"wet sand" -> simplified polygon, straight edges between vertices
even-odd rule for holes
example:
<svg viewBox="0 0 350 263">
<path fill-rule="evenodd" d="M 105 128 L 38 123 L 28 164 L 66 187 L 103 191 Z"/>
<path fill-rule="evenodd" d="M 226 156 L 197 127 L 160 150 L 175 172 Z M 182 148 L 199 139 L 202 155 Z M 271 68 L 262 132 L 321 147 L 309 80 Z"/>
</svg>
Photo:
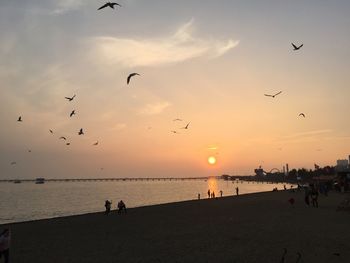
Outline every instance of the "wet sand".
<svg viewBox="0 0 350 263">
<path fill-rule="evenodd" d="M 101 262 L 105 263 L 114 262 L 240 262 L 280 262 L 284 248 L 288 248 L 285 262 L 297 262 L 298 252 L 302 255 L 299 262 L 350 262 L 350 212 L 335 210 L 346 195 L 331 192 L 328 197 L 319 196 L 319 208 L 307 207 L 303 201 L 304 192 L 294 192 L 280 191 L 221 198 L 190 201 L 130 209 L 126 215 L 119 215 L 114 211 L 108 216 L 98 213 L 13 224 L 9 225 L 12 231 L 11 262 Z M 292 196 L 296 201 L 293 207 L 286 201 Z M 103 209 L 103 199 L 100 207 Z"/>
</svg>

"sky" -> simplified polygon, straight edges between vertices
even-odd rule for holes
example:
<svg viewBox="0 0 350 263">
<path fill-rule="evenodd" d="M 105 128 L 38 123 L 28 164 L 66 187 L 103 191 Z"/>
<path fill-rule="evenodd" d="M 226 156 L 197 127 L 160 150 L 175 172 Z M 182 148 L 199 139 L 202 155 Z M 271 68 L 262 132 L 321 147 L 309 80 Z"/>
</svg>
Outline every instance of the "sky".
<svg viewBox="0 0 350 263">
<path fill-rule="evenodd" d="M 260 164 L 266 171 L 288 164 L 290 168 L 313 168 L 315 163 L 321 166 L 335 165 L 337 159 L 346 159 L 350 153 L 350 128 L 348 103 L 350 95 L 350 49 L 350 15 L 350 2 L 339 0 L 282 1 L 278 0 L 255 1 L 159 0 L 118 0 L 122 7 L 97 10 L 105 2 L 93 0 L 1 0 L 0 5 L 0 179 L 33 178 L 168 177 L 195 177 L 226 174 L 235 175 L 251 175 Z M 132 71 L 141 74 L 132 78 L 130 84 L 126 84 L 127 77 Z M 213 166 L 208 163 L 209 156 L 214 156 L 217 161 Z M 292 42 L 303 47 L 293 52 Z M 263 96 L 283 92 L 274 98 Z M 75 99 L 70 102 L 64 98 L 75 95 Z M 65 136 L 70 145 L 66 145 L 60 136 Z M 76 110 L 76 116 L 69 117 L 71 110 Z M 80 128 L 84 130 L 84 135 L 77 135 Z M 20 115 L 24 121 L 16 122 Z M 298 116 L 302 111 L 306 118 Z M 181 129 L 189 123 L 189 129 Z"/>
</svg>

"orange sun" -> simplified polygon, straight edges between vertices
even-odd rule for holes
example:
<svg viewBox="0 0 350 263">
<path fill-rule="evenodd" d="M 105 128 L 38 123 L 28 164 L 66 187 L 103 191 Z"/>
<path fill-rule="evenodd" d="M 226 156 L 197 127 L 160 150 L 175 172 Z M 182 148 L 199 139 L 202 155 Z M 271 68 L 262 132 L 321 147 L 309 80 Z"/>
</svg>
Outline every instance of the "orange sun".
<svg viewBox="0 0 350 263">
<path fill-rule="evenodd" d="M 209 158 L 208 156 L 208 162 L 210 165 L 214 165 L 216 162 L 217 161 L 215 157 L 214 156 L 210 156 Z"/>
</svg>

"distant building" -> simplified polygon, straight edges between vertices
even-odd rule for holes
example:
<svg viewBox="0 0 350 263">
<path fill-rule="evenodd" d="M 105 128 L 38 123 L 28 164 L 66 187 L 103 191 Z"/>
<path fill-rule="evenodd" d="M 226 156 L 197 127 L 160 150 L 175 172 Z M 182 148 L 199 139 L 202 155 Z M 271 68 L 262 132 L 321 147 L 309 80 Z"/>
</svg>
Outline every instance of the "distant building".
<svg viewBox="0 0 350 263">
<path fill-rule="evenodd" d="M 349 160 L 345 159 L 339 159 L 341 160 L 337 160 L 337 163 L 336 168 L 338 171 L 345 170 L 349 167 Z"/>
</svg>

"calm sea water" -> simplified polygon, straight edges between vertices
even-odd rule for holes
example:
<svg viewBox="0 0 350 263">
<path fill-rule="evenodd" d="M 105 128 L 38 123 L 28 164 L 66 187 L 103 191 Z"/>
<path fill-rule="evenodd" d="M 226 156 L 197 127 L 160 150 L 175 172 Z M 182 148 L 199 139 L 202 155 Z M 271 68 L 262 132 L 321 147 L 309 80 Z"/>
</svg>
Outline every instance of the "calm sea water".
<svg viewBox="0 0 350 263">
<path fill-rule="evenodd" d="M 207 193 L 208 189 L 215 192 L 215 196 L 220 196 L 219 190 L 223 190 L 223 196 L 232 196 L 235 192 L 235 187 L 239 186 L 239 193 L 244 194 L 257 192 L 270 191 L 275 187 L 279 189 L 283 189 L 283 184 L 276 184 L 237 182 L 228 181 L 213 179 L 206 180 L 168 181 L 132 181 L 110 182 L 47 182 L 44 184 L 39 184 L 24 182 L 19 184 L 9 183 L 0 183 L 0 224 L 40 219 L 102 211 L 104 210 L 104 201 L 107 199 L 112 200 L 113 210 L 117 202 L 122 199 L 126 203 L 127 207 L 135 207 L 196 199 L 199 192 L 202 198 L 207 198 Z"/>
</svg>

